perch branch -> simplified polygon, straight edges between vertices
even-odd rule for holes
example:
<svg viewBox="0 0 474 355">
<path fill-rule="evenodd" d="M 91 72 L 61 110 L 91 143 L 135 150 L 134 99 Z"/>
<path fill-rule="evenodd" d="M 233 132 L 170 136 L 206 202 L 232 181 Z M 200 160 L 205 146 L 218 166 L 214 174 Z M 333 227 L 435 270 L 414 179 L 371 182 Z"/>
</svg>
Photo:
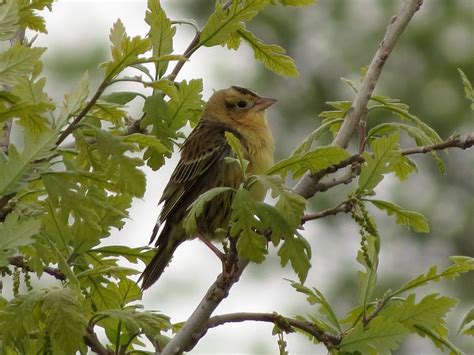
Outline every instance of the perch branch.
<svg viewBox="0 0 474 355">
<path fill-rule="evenodd" d="M 209 319 L 207 326 L 208 329 L 213 328 L 228 323 L 234 323 L 248 321 L 256 321 L 273 323 L 281 328 L 285 332 L 290 333 L 294 331 L 293 328 L 297 328 L 311 335 L 319 341 L 323 343 L 328 347 L 334 346 L 340 343 L 341 339 L 339 336 L 325 332 L 314 324 L 310 322 L 282 316 L 276 313 L 247 313 L 244 312 L 240 313 L 232 313 L 215 316 Z"/>
<path fill-rule="evenodd" d="M 443 142 L 436 144 L 418 147 L 408 148 L 400 150 L 402 155 L 423 154 L 438 150 L 443 150 L 449 148 L 459 148 L 464 150 L 470 148 L 474 146 L 474 133 L 472 133 L 467 136 L 465 140 L 462 140 L 458 138 L 450 138 Z"/>
<path fill-rule="evenodd" d="M 334 215 L 335 215 L 339 213 L 347 213 L 351 211 L 354 205 L 349 202 L 351 201 L 344 201 L 334 207 L 318 212 L 307 214 L 302 217 L 301 222 L 303 224 L 308 221 L 323 218 L 327 216 Z"/>
<path fill-rule="evenodd" d="M 410 1 L 405 1 L 399 15 L 395 16 L 391 19 L 384 37 L 377 50 L 370 64 L 366 75 L 349 111 L 347 116 L 344 121 L 332 144 L 345 149 L 367 110 L 367 104 L 370 98 L 384 66 L 396 43 L 411 19 L 421 6 L 423 2 L 422 0 L 412 0 Z M 318 191 L 314 189 L 314 182 L 311 174 L 306 174 L 293 189 L 294 192 L 306 198 L 310 198 Z"/>
<path fill-rule="evenodd" d="M 19 255 L 12 257 L 9 260 L 9 264 L 23 269 L 29 272 L 34 272 L 27 264 L 25 261 L 23 256 Z M 46 265 L 43 269 L 44 272 L 52 276 L 61 281 L 66 281 L 66 276 L 57 268 L 50 267 Z"/>
<path fill-rule="evenodd" d="M 86 333 L 83 337 L 85 344 L 90 347 L 91 350 L 95 353 L 101 355 L 114 355 L 113 351 L 108 349 L 102 345 L 102 344 L 99 340 L 93 329 L 93 325 L 88 325 L 86 329 Z"/>
</svg>

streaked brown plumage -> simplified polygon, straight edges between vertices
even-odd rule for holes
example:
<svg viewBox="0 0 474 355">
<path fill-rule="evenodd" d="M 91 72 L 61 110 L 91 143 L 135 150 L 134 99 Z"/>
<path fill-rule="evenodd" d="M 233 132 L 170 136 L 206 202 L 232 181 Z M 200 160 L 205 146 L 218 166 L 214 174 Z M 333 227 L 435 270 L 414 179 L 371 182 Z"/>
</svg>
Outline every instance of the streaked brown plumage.
<svg viewBox="0 0 474 355">
<path fill-rule="evenodd" d="M 160 203 L 164 202 L 163 208 L 151 239 L 150 244 L 155 239 L 159 226 L 166 223 L 156 242 L 157 252 L 142 274 L 142 288 L 146 289 L 159 279 L 177 247 L 184 241 L 192 237 L 186 235 L 182 223 L 190 204 L 206 191 L 215 187 L 226 186 L 236 188 L 243 182 L 243 175 L 238 164 L 226 162 L 225 157 L 232 156 L 233 153 L 225 138 L 225 131 L 233 133 L 240 141 L 246 159 L 250 162 L 247 171 L 250 175 L 262 173 L 273 164 L 273 139 L 268 126 L 265 112 L 276 100 L 259 96 L 248 89 L 234 86 L 230 88 L 217 91 L 212 95 L 205 107 L 201 120 L 185 141 L 181 149 L 181 158 L 164 190 Z M 233 194 L 229 192 L 221 194 L 208 203 L 198 220 L 198 231 L 208 239 L 213 239 L 215 230 L 227 226 Z M 264 199 L 264 190 L 255 185 L 251 191 L 255 199 Z"/>
</svg>

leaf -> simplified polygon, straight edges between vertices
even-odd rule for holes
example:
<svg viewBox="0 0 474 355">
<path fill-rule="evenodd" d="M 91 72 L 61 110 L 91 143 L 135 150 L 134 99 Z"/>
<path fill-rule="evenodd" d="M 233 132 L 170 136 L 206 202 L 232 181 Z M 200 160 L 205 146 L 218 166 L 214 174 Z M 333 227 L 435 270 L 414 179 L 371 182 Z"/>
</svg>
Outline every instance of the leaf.
<svg viewBox="0 0 474 355">
<path fill-rule="evenodd" d="M 308 136 L 305 139 L 293 152 L 291 155 L 303 154 L 309 151 L 314 143 L 317 142 L 322 135 L 327 132 L 334 123 L 342 123 L 344 119 L 340 118 L 322 124 Z"/>
<path fill-rule="evenodd" d="M 359 184 L 358 193 L 370 192 L 380 183 L 383 178 L 383 175 L 392 171 L 390 164 L 392 163 L 394 159 L 400 153 L 397 153 L 399 137 L 398 133 L 395 133 L 387 137 L 382 137 L 373 141 L 371 147 L 373 151 L 373 155 L 366 152 L 364 156 L 366 163 L 362 166 L 359 178 Z"/>
<path fill-rule="evenodd" d="M 35 14 L 35 10 L 42 10 L 46 7 L 51 7 L 54 0 L 34 0 L 32 1 L 21 1 L 22 5 L 20 9 L 20 17 L 19 21 L 20 27 L 28 28 L 32 30 L 44 33 L 47 33 L 45 22 L 44 18 Z"/>
<path fill-rule="evenodd" d="M 325 169 L 340 162 L 349 157 L 349 153 L 342 148 L 331 146 L 326 146 L 322 147 L 319 147 L 309 152 L 302 154 L 294 155 L 277 163 L 266 172 L 269 175 L 278 174 L 282 176 L 286 176 L 288 172 L 292 172 L 295 179 L 302 176 L 305 172 L 309 171 L 312 173 Z"/>
<path fill-rule="evenodd" d="M 426 217 L 419 213 L 406 210 L 399 206 L 393 203 L 387 201 L 372 199 L 365 200 L 368 201 L 381 210 L 385 211 L 388 216 L 396 215 L 396 222 L 401 225 L 404 225 L 413 230 L 417 232 L 424 233 L 429 233 L 429 226 Z"/>
<path fill-rule="evenodd" d="M 216 187 L 205 192 L 198 197 L 188 208 L 186 217 L 184 218 L 183 225 L 187 234 L 191 235 L 198 231 L 197 218 L 202 214 L 207 203 L 211 201 L 217 196 L 223 193 L 231 193 L 236 190 L 229 187 Z"/>
<path fill-rule="evenodd" d="M 169 104 L 169 127 L 176 130 L 181 128 L 189 121 L 193 124 L 195 124 L 201 115 L 203 105 L 202 96 L 203 84 L 201 79 L 193 79 L 189 81 L 189 83 L 184 80 L 177 84 L 178 94 L 175 98 L 171 97 Z"/>
<path fill-rule="evenodd" d="M 84 316 L 84 311 L 79 298 L 71 289 L 65 288 L 56 288 L 47 293 L 42 305 L 41 309 L 44 314 L 45 324 L 46 328 L 52 339 L 53 352 L 58 352 L 73 353 L 79 349 L 83 339 L 84 330 L 86 326 L 87 322 Z"/>
<path fill-rule="evenodd" d="M 289 6 L 300 7 L 309 6 L 315 4 L 317 0 L 277 0 L 277 2 L 284 6 Z"/>
<path fill-rule="evenodd" d="M 142 247 L 132 248 L 127 246 L 117 245 L 110 245 L 112 246 L 107 246 L 93 249 L 88 252 L 93 253 L 98 253 L 103 256 L 111 256 L 122 257 L 126 259 L 132 263 L 137 263 L 139 260 L 146 264 L 151 261 L 151 260 L 155 254 L 155 250 L 148 247 Z"/>
<path fill-rule="evenodd" d="M 263 63 L 266 68 L 284 77 L 297 77 L 299 73 L 293 59 L 285 54 L 285 50 L 281 47 L 277 45 L 269 45 L 264 43 L 259 39 L 254 36 L 251 32 L 241 28 L 238 32 L 242 39 L 243 39 L 250 45 L 254 52 L 255 59 Z"/>
<path fill-rule="evenodd" d="M 226 10 L 220 1 L 216 1 L 215 11 L 208 19 L 201 32 L 199 44 L 209 47 L 227 42 L 233 32 L 244 29 L 244 22 L 252 19 L 257 13 L 265 8 L 269 4 L 269 0 L 243 0 L 245 1 L 233 2 Z"/>
<path fill-rule="evenodd" d="M 462 70 L 458 68 L 458 73 L 460 74 L 462 82 L 464 87 L 465 96 L 470 102 L 471 100 L 471 109 L 474 110 L 474 89 L 471 83 L 465 74 Z"/>
<path fill-rule="evenodd" d="M 155 0 L 148 0 L 147 10 L 145 16 L 145 21 L 150 27 L 149 37 L 150 37 L 152 45 L 152 53 L 154 57 L 160 57 L 172 53 L 173 49 L 173 38 L 177 28 L 172 27 L 172 23 L 162 8 L 160 2 Z M 158 79 L 164 75 L 167 69 L 168 63 L 167 61 L 156 61 L 155 66 Z"/>
<path fill-rule="evenodd" d="M 282 267 L 286 266 L 289 260 L 293 269 L 299 278 L 302 283 L 306 280 L 307 274 L 311 266 L 310 260 L 311 256 L 311 251 L 308 242 L 301 237 L 297 236 L 290 237 L 286 236 L 284 241 L 278 252 L 281 259 L 281 263 Z"/>
<path fill-rule="evenodd" d="M 298 283 L 292 282 L 291 285 L 296 291 L 301 293 L 307 296 L 307 301 L 312 305 L 317 304 L 321 306 L 318 309 L 319 313 L 325 316 L 331 325 L 329 330 L 335 333 L 337 332 L 342 333 L 342 329 L 339 322 L 334 310 L 324 296 L 318 289 L 314 288 L 311 289 Z"/>
<path fill-rule="evenodd" d="M 379 316 L 371 321 L 367 329 L 364 329 L 363 325 L 360 322 L 351 333 L 347 334 L 339 345 L 339 349 L 348 352 L 355 352 L 357 351 L 362 354 L 376 354 L 385 355 L 391 354 L 391 351 L 397 349 L 405 336 L 409 333 L 408 329 L 398 322 L 390 318 Z"/>
<path fill-rule="evenodd" d="M 121 105 L 125 105 L 136 98 L 136 97 L 140 94 L 136 92 L 125 91 L 121 92 L 115 92 L 111 94 L 101 96 L 101 100 L 108 102 Z"/>
<path fill-rule="evenodd" d="M 458 302 L 456 299 L 444 296 L 439 296 L 437 293 L 426 295 L 418 304 L 415 304 L 415 294 L 411 294 L 402 302 L 393 303 L 384 309 L 380 314 L 386 317 L 389 317 L 401 323 L 412 332 L 416 331 L 415 325 L 423 326 L 425 328 L 432 329 L 440 325 L 445 325 L 445 318 L 447 314 Z"/>
<path fill-rule="evenodd" d="M 467 335 L 474 336 L 474 326 L 472 323 L 470 326 L 470 323 L 474 322 L 474 308 L 472 308 L 466 315 L 460 325 L 458 330 L 458 334 L 462 334 Z"/>
<path fill-rule="evenodd" d="M 365 271 L 358 271 L 357 274 L 359 284 L 357 293 L 358 301 L 366 309 L 368 303 L 372 295 L 376 285 L 377 279 L 377 268 L 379 259 L 379 241 L 377 236 L 367 235 L 365 237 L 365 241 L 362 246 L 362 250 L 358 250 L 357 260 L 365 269 Z"/>
<path fill-rule="evenodd" d="M 34 47 L 34 48 L 22 46 L 20 43 L 16 42 L 7 50 L 0 54 L 0 85 L 15 85 L 20 77 L 25 76 L 29 76 L 33 71 L 35 67 L 39 62 L 40 57 L 46 50 L 46 48 Z"/>
<path fill-rule="evenodd" d="M 148 39 L 143 39 L 138 36 L 131 38 L 127 36 L 123 24 L 119 19 L 114 24 L 110 32 L 110 40 L 113 44 L 111 48 L 112 60 L 103 64 L 105 67 L 105 81 L 109 81 L 121 72 L 124 68 L 137 64 L 139 55 L 143 54 L 149 50 L 151 46 L 151 41 Z"/>
<path fill-rule="evenodd" d="M 6 258 L 2 258 L 2 254 L 0 254 L 0 268 L 9 264 L 9 259 L 8 257 L 15 253 L 18 247 L 24 246 L 32 244 L 34 240 L 32 237 L 38 233 L 41 224 L 39 220 L 34 218 L 20 219 L 16 212 L 10 212 L 6 217 L 4 221 L 0 224 L 0 252 L 3 252 Z"/>
<path fill-rule="evenodd" d="M 232 133 L 229 131 L 225 131 L 225 137 L 227 142 L 231 148 L 236 157 L 237 155 L 239 166 L 240 164 L 241 171 L 245 173 L 246 170 L 249 163 L 244 157 L 244 152 L 242 148 L 240 140 Z"/>
<path fill-rule="evenodd" d="M 406 156 L 400 155 L 394 157 L 391 163 L 391 167 L 397 178 L 401 181 L 405 181 L 408 177 L 409 175 L 413 173 L 418 172 L 418 169 L 415 163 L 410 159 Z"/>
<path fill-rule="evenodd" d="M 457 277 L 462 273 L 465 273 L 474 270 L 474 259 L 469 257 L 463 256 L 454 256 L 450 258 L 453 264 L 442 271 L 438 273 L 437 266 L 432 266 L 426 274 L 422 274 L 411 280 L 395 291 L 391 293 L 391 298 L 398 295 L 409 290 L 425 285 L 429 282 L 438 282 L 444 279 L 453 279 Z"/>
<path fill-rule="evenodd" d="M 19 19 L 19 11 L 18 6 L 16 0 L 6 0 L 0 7 L 0 41 L 5 41 L 11 39 L 15 34 L 19 27 L 18 23 Z"/>
<path fill-rule="evenodd" d="M 57 125 L 59 126 L 58 129 L 67 122 L 67 120 L 81 109 L 84 103 L 87 98 L 89 91 L 89 80 L 88 75 L 86 72 L 84 75 L 75 87 L 70 93 L 65 95 L 64 100 L 63 106 L 60 113 L 59 118 Z"/>
</svg>

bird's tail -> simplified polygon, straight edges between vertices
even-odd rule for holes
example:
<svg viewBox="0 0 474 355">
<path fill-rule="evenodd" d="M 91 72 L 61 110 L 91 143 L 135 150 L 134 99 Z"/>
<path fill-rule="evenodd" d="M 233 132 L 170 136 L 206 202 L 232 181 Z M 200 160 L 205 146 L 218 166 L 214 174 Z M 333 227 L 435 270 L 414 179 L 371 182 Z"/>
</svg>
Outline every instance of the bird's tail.
<svg viewBox="0 0 474 355">
<path fill-rule="evenodd" d="M 183 240 L 182 238 L 174 238 L 173 233 L 173 228 L 166 225 L 164 229 L 161 233 L 158 239 L 158 246 L 156 254 L 151 261 L 146 267 L 139 279 L 142 283 L 141 287 L 143 291 L 148 288 L 160 278 L 164 270 L 170 261 L 176 248 L 180 245 Z"/>
</svg>

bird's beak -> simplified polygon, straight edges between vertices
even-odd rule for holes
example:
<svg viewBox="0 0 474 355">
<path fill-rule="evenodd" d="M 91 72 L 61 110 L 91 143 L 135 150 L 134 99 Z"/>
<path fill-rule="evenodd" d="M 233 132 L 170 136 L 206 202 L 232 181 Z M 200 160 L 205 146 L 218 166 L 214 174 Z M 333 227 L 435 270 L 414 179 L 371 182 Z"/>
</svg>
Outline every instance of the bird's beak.
<svg viewBox="0 0 474 355">
<path fill-rule="evenodd" d="M 277 102 L 277 100 L 272 98 L 263 97 L 259 97 L 255 103 L 254 105 L 254 109 L 257 111 L 262 111 L 268 108 L 276 102 Z"/>
</svg>

